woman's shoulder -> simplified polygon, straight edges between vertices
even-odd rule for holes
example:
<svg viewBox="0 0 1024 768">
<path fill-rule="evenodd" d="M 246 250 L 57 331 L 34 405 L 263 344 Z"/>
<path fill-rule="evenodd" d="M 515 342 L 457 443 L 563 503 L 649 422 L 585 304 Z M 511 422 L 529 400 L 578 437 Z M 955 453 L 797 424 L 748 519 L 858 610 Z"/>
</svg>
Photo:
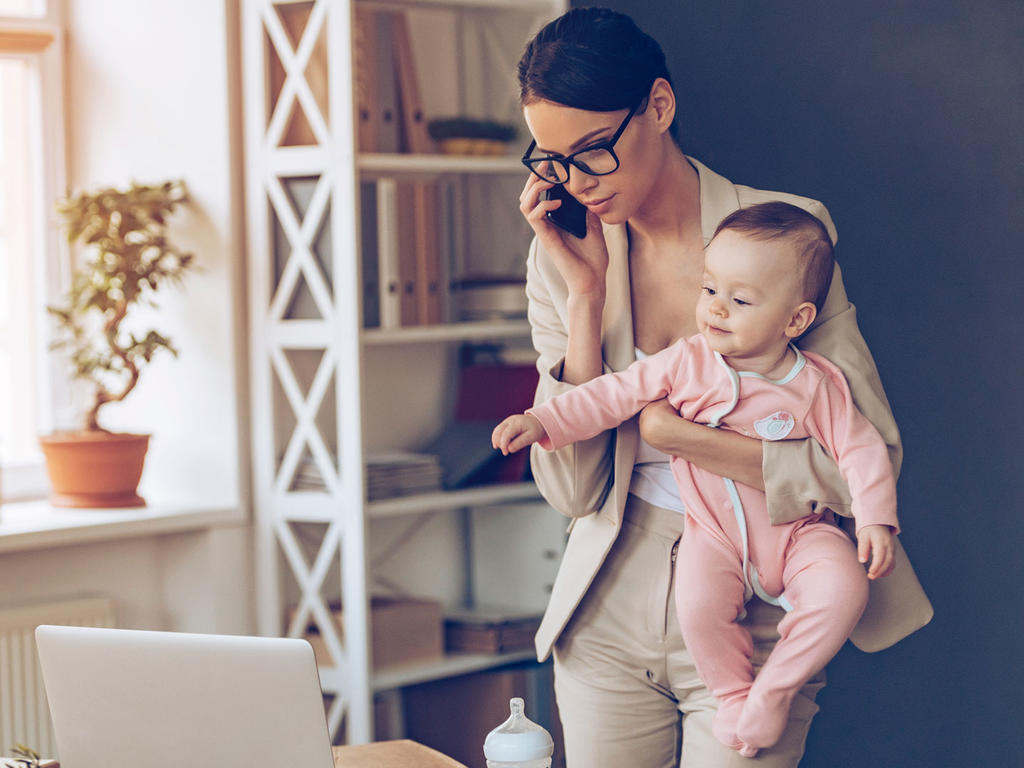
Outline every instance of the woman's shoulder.
<svg viewBox="0 0 1024 768">
<path fill-rule="evenodd" d="M 816 199 L 784 192 L 762 189 L 735 183 L 712 170 L 695 158 L 687 156 L 687 159 L 697 171 L 700 178 L 701 190 L 701 202 L 705 237 L 709 239 L 719 221 L 739 208 L 745 208 L 761 203 L 777 201 L 786 202 L 802 208 L 818 218 L 825 226 L 833 242 L 837 239 L 834 223 L 825 205 Z"/>
<path fill-rule="evenodd" d="M 735 185 L 741 209 L 761 203 L 778 201 L 789 203 L 804 209 L 820 220 L 825 226 L 833 242 L 837 241 L 837 234 L 835 226 L 827 207 L 820 201 L 812 198 L 779 191 L 764 190 L 742 185 Z"/>
</svg>

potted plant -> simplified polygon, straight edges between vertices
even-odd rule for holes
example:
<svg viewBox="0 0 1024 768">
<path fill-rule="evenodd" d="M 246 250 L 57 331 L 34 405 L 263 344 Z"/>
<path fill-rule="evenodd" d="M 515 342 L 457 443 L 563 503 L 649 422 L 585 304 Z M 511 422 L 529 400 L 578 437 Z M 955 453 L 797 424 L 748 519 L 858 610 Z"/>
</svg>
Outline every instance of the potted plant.
<svg viewBox="0 0 1024 768">
<path fill-rule="evenodd" d="M 58 332 L 52 348 L 67 350 L 73 377 L 88 382 L 93 396 L 80 431 L 57 433 L 40 438 L 53 490 L 51 502 L 58 506 L 85 507 L 125 507 L 146 505 L 136 492 L 150 435 L 108 432 L 98 422 L 100 410 L 108 404 L 124 400 L 137 385 L 141 370 L 161 348 L 177 354 L 170 341 L 155 330 L 138 332 L 125 322 L 139 305 L 156 306 L 153 295 L 162 285 L 179 282 L 192 263 L 194 257 L 171 244 L 166 234 L 168 216 L 188 199 L 185 184 L 179 180 L 152 185 L 133 184 L 126 190 L 106 188 L 71 196 L 57 205 L 67 229 L 68 242 L 82 244 L 87 254 L 73 274 L 72 283 L 63 305 L 48 308 L 58 322 Z"/>
</svg>

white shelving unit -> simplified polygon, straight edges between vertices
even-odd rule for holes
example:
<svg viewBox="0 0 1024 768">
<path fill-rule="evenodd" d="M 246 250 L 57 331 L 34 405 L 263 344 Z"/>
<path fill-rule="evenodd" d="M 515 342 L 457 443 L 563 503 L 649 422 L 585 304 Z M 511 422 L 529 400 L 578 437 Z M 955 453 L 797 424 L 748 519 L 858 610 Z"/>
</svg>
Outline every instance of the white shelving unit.
<svg viewBox="0 0 1024 768">
<path fill-rule="evenodd" d="M 349 744 L 371 740 L 373 693 L 530 659 L 530 652 L 499 655 L 457 654 L 434 663 L 374 672 L 370 669 L 368 532 L 372 521 L 540 498 L 532 482 L 433 493 L 369 502 L 365 492 L 364 455 L 370 450 L 367 423 L 379 418 L 370 406 L 372 366 L 417 354 L 443 359 L 457 343 L 527 339 L 526 321 L 458 322 L 406 327 L 363 328 L 360 184 L 391 185 L 398 179 L 454 179 L 523 178 L 517 156 L 490 158 L 357 152 L 356 148 L 353 21 L 356 5 L 451 14 L 458 31 L 454 55 L 439 45 L 440 55 L 502 57 L 510 82 L 525 34 L 509 39 L 509 24 L 479 24 L 489 14 L 522 20 L 530 31 L 566 9 L 565 0 L 283 0 L 242 0 L 250 339 L 255 508 L 258 520 L 257 582 L 260 631 L 268 635 L 302 636 L 310 622 L 315 623 L 337 666 L 320 668 L 322 687 L 333 698 L 327 717 L 333 736 L 344 722 Z M 323 482 L 323 491 L 295 490 L 295 477 L 301 466 L 313 466 Z M 344 641 L 330 620 L 327 592 L 339 593 L 344 609 Z M 516 112 L 514 87 L 488 108 Z M 297 594 L 298 609 L 286 625 L 289 588 Z M 412 438 L 397 431 L 391 448 L 407 449 Z M 462 105 L 474 98 L 460 81 L 454 85 Z M 440 367 L 429 373 L 435 389 L 444 390 Z M 308 556 L 310 526 L 317 529 L 315 555 Z M 302 141 L 292 140 L 297 115 L 302 116 Z M 399 386 L 414 387 L 423 384 L 413 376 Z M 430 78 L 420 72 L 421 89 L 428 90 Z M 508 246 L 525 254 L 526 240 Z M 335 572 L 341 584 L 326 581 Z"/>
</svg>

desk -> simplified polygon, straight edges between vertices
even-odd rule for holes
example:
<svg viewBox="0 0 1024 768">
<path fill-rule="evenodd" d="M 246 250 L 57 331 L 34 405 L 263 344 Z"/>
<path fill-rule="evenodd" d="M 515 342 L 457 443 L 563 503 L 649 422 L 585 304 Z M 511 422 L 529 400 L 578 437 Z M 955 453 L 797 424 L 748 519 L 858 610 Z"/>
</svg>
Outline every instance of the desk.
<svg viewBox="0 0 1024 768">
<path fill-rule="evenodd" d="M 444 755 L 437 751 L 411 740 L 396 740 L 357 745 L 333 747 L 334 768 L 468 768 L 464 764 Z"/>
</svg>

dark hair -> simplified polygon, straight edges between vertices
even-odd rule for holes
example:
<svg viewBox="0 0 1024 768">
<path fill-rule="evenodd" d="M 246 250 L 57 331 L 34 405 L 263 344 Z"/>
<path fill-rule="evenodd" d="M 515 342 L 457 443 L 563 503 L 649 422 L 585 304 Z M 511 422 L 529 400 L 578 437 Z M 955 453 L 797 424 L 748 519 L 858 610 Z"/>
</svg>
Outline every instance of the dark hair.
<svg viewBox="0 0 1024 768">
<path fill-rule="evenodd" d="M 654 82 L 659 77 L 671 82 L 663 51 L 657 41 L 639 29 L 629 16 L 606 8 L 574 8 L 544 26 L 527 45 L 517 65 L 521 104 L 525 106 L 537 100 L 544 100 L 583 110 L 607 112 L 636 107 L 647 97 Z M 675 136 L 676 127 L 674 121 L 671 133 Z"/>
<path fill-rule="evenodd" d="M 830 288 L 834 267 L 834 251 L 831 239 L 825 226 L 817 217 L 802 208 L 788 203 L 775 201 L 739 209 L 723 219 L 716 228 L 715 236 L 726 230 L 736 231 L 757 240 L 771 240 L 783 238 L 790 240 L 798 251 L 804 270 L 803 290 L 805 300 L 812 301 L 820 314 Z"/>
</svg>

